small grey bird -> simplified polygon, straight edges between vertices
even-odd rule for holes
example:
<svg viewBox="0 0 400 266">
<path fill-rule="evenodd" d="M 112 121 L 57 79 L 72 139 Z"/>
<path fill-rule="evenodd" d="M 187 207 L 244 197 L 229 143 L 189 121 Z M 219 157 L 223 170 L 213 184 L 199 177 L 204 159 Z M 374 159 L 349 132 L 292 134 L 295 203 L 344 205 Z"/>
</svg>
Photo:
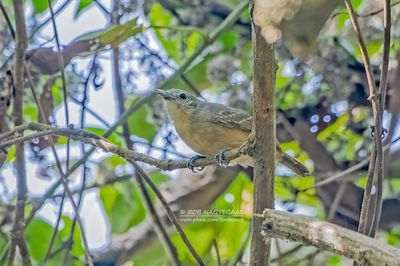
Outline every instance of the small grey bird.
<svg viewBox="0 0 400 266">
<path fill-rule="evenodd" d="M 224 150 L 238 148 L 245 143 L 252 129 L 252 117 L 240 110 L 216 103 L 207 102 L 199 99 L 192 95 L 182 90 L 177 89 L 165 90 L 155 90 L 155 93 L 163 97 L 167 105 L 168 112 L 175 126 L 177 133 L 188 146 L 196 152 L 204 156 L 213 156 Z M 277 140 L 276 151 L 276 160 L 300 176 L 305 176 L 310 174 L 309 170 L 299 161 L 282 151 Z M 253 161 L 251 157 L 246 155 L 235 159 L 230 162 L 246 166 L 253 166 Z"/>
</svg>

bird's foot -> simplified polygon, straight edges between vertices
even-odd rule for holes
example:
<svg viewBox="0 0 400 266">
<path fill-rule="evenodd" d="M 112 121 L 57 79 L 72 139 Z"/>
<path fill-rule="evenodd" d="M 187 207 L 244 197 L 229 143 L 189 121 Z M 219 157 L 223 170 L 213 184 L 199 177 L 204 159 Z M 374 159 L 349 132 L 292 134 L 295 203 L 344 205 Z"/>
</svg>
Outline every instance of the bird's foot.
<svg viewBox="0 0 400 266">
<path fill-rule="evenodd" d="M 205 168 L 203 167 L 196 167 L 195 165 L 195 161 L 199 159 L 203 159 L 207 157 L 200 155 L 196 155 L 192 156 L 188 161 L 187 164 L 187 168 L 189 169 L 194 173 L 202 171 Z"/>
<path fill-rule="evenodd" d="M 225 152 L 231 150 L 227 148 L 224 148 L 222 149 L 215 155 L 214 159 L 217 164 L 222 167 L 227 167 L 229 163 L 230 162 L 226 159 L 224 154 Z"/>
</svg>

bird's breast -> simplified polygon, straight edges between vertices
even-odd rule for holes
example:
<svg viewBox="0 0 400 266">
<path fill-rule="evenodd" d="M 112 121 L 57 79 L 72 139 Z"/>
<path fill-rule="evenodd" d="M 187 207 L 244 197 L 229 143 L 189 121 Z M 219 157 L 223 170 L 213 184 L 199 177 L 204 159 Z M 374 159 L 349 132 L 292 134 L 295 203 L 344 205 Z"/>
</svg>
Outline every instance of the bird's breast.
<svg viewBox="0 0 400 266">
<path fill-rule="evenodd" d="M 176 106 L 168 106 L 168 110 L 173 121 L 177 132 L 181 139 L 192 149 L 196 152 L 203 155 L 210 156 L 214 155 L 222 149 L 229 149 L 236 148 L 242 145 L 247 138 L 249 133 L 238 129 L 229 128 L 212 122 L 210 118 L 205 115 L 202 115 L 198 113 L 187 113 Z"/>
</svg>

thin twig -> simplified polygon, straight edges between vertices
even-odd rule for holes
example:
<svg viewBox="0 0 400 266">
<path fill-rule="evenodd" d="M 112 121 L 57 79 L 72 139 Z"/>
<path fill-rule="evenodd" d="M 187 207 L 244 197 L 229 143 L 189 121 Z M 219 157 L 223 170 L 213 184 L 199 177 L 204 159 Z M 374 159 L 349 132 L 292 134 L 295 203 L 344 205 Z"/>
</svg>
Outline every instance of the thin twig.
<svg viewBox="0 0 400 266">
<path fill-rule="evenodd" d="M 220 255 L 218 247 L 216 238 L 213 238 L 212 242 L 216 253 L 218 266 L 222 266 Z"/>
<path fill-rule="evenodd" d="M 80 113 L 81 113 L 80 118 L 80 128 L 84 128 L 85 122 L 86 103 L 88 96 L 89 81 L 96 66 L 96 61 L 97 55 L 96 53 L 93 57 L 90 68 L 84 83 L 83 98 L 80 103 L 82 107 Z M 72 248 L 73 238 L 75 231 L 77 220 L 77 213 L 76 213 L 73 220 L 69 236 L 66 242 L 67 244 L 63 251 L 64 255 L 63 256 L 63 265 L 67 265 L 69 256 L 69 253 Z M 77 207 L 79 211 L 82 202 L 83 196 L 84 191 L 86 186 L 87 172 L 88 169 L 85 161 L 83 164 L 81 186 L 79 190 L 78 200 Z M 81 142 L 81 151 L 83 155 L 85 152 L 85 145 Z"/>
<path fill-rule="evenodd" d="M 58 211 L 56 223 L 53 230 L 52 236 L 49 243 L 46 253 L 45 257 L 41 265 L 45 266 L 47 262 L 50 257 L 52 248 L 54 244 L 58 231 L 60 222 L 62 217 L 64 203 L 66 194 L 63 192 L 59 208 L 59 211 Z"/>
<path fill-rule="evenodd" d="M 39 113 L 43 121 L 48 121 L 46 117 L 45 116 L 43 109 L 39 100 L 37 96 L 35 87 L 31 76 L 30 71 L 25 61 L 23 61 L 23 65 L 22 67 L 25 71 L 27 76 L 29 85 L 36 104 L 39 110 Z M 62 176 L 62 182 L 60 182 L 60 184 L 62 183 L 64 187 L 65 190 L 69 191 L 68 185 L 65 181 L 65 177 L 63 173 L 62 166 L 54 146 L 54 141 L 51 137 L 49 140 L 51 149 L 56 162 L 57 167 L 61 176 Z M 85 253 L 87 256 L 89 266 L 90 265 L 93 265 L 92 260 L 89 253 L 88 252 L 88 246 L 86 244 L 85 248 Z M 72 197 L 71 198 L 70 199 L 73 207 L 76 206 L 73 199 L 71 193 L 67 193 L 67 195 Z M 31 213 L 27 220 L 28 223 L 31 219 L 32 219 L 34 214 L 37 211 L 35 211 L 32 216 L 32 211 Z M 83 243 L 87 244 L 86 237 L 85 235 L 82 235 Z M 12 25 L 8 25 L 12 27 L 8 30 L 13 31 Z M 7 19 L 8 15 L 7 14 L 3 14 Z M 82 227 L 81 233 L 83 234 L 83 229 Z M 18 124 L 17 127 L 15 128 L 18 128 Z M 75 211 L 77 212 L 76 208 Z"/>
<path fill-rule="evenodd" d="M 174 80 L 188 69 L 192 63 L 198 56 L 202 54 L 205 49 L 216 40 L 219 35 L 224 32 L 230 27 L 231 27 L 247 6 L 247 2 L 244 2 L 239 5 L 235 9 L 215 30 L 211 31 L 203 44 L 190 56 L 185 60 L 175 73 L 158 85 L 156 89 L 165 89 Z M 144 104 L 150 100 L 151 96 L 150 94 L 133 102 L 121 116 L 119 120 L 104 133 L 103 137 L 108 137 L 136 111 Z M 32 220 L 36 213 L 41 207 L 47 199 L 53 195 L 62 182 L 62 177 L 53 184 L 43 196 L 43 199 L 34 206 L 26 220 L 26 225 Z M 94 146 L 87 152 L 75 164 L 70 167 L 64 177 L 67 178 L 81 165 L 86 161 L 95 150 Z M 211 164 L 213 160 L 209 160 L 209 164 Z M 182 163 L 187 164 L 184 160 Z M 168 165 L 167 161 L 164 165 Z"/>
<path fill-rule="evenodd" d="M 250 240 L 251 234 L 251 226 L 249 226 L 245 237 L 242 241 L 240 247 L 235 256 L 235 259 L 228 265 L 232 266 L 241 265 L 238 263 L 242 262 L 243 257 L 245 252 L 247 248 L 247 246 Z"/>
<path fill-rule="evenodd" d="M 137 173 L 143 178 L 153 191 L 159 200 L 166 211 L 169 218 L 175 229 L 188 249 L 199 265 L 206 265 L 205 263 L 196 251 L 187 237 L 174 213 L 170 207 L 168 203 L 152 180 L 135 161 L 131 160 L 127 160 L 130 162 L 134 165 L 135 168 Z"/>
<path fill-rule="evenodd" d="M 137 40 L 141 46 L 142 47 L 147 50 L 150 54 L 150 55 L 155 57 L 164 65 L 170 69 L 176 71 L 176 68 L 172 66 L 157 53 L 155 52 L 138 38 L 137 39 Z M 204 99 L 201 94 L 199 88 L 198 90 L 195 86 L 188 78 L 185 74 L 182 74 L 180 77 L 182 81 L 188 85 L 188 86 L 196 96 L 197 96 Z"/>
<path fill-rule="evenodd" d="M 102 3 L 97 0 L 94 0 L 94 2 L 103 12 L 105 14 L 108 16 L 110 16 L 111 13 L 110 13 Z"/>
<path fill-rule="evenodd" d="M 157 235 L 160 239 L 165 248 L 168 255 L 170 259 L 174 264 L 178 266 L 182 265 L 179 259 L 179 256 L 177 250 L 171 240 L 164 225 L 161 220 L 154 206 L 149 193 L 147 190 L 142 178 L 137 172 L 138 171 L 134 165 L 136 173 L 135 178 L 138 183 L 142 198 L 145 205 L 152 218 L 155 231 Z M 113 51 L 113 56 L 112 60 L 113 66 L 114 86 L 116 94 L 118 111 L 119 115 L 123 114 L 125 110 L 124 106 L 125 100 L 122 83 L 120 69 L 119 52 L 119 48 L 115 47 L 112 51 Z M 114 3 L 113 9 L 111 15 L 111 21 L 113 25 L 120 24 L 120 18 L 119 13 L 120 5 L 120 1 L 116 0 Z M 133 143 L 130 137 L 130 130 L 127 122 L 122 124 L 123 133 L 126 145 L 129 149 L 133 149 Z"/>
<path fill-rule="evenodd" d="M 29 40 L 33 38 L 34 35 L 41 29 L 48 24 L 51 20 L 51 16 L 45 20 L 37 27 L 31 32 L 28 38 Z M 66 1 L 62 3 L 54 13 L 54 15 L 58 15 L 66 6 L 72 2 L 73 1 L 67 0 Z M 8 63 L 10 61 L 14 54 L 12 53 L 3 63 L 0 67 L 0 71 L 4 71 L 4 70 Z M 8 26 L 10 27 L 10 25 L 12 26 L 12 24 L 9 24 Z M 12 36 L 12 32 L 14 31 L 10 31 Z M 13 28 L 11 27 L 10 29 L 10 30 Z"/>
<path fill-rule="evenodd" d="M 291 255 L 299 250 L 303 247 L 305 246 L 302 244 L 300 244 L 291 249 L 281 254 L 281 256 L 271 259 L 271 263 L 275 262 L 282 258 L 284 258 L 290 255 Z"/>
<path fill-rule="evenodd" d="M 11 35 L 14 40 L 15 40 L 15 31 L 14 31 L 12 23 L 8 15 L 7 16 L 7 12 L 2 2 L 0 2 L 0 9 L 7 24 Z"/>
<path fill-rule="evenodd" d="M 53 138 L 49 138 L 50 143 L 50 147 L 54 158 L 56 162 L 56 165 L 60 174 L 61 178 L 60 184 L 62 184 L 64 188 L 67 192 L 66 194 L 69 198 L 76 214 L 79 215 L 79 213 L 71 193 L 68 193 L 69 188 L 66 181 L 68 176 L 68 172 L 65 174 L 63 171 L 60 159 L 55 149 L 54 142 Z M 36 90 L 31 76 L 30 71 L 25 63 L 25 68 L 27 72 L 28 81 L 35 101 L 37 106 L 38 106 L 39 112 L 43 121 L 48 121 L 45 116 L 43 109 L 40 102 L 37 97 Z M 87 262 L 89 265 L 93 265 L 92 259 L 89 253 L 89 249 L 87 243 L 86 237 L 84 234 L 84 229 L 82 228 L 82 224 L 80 224 L 81 229 L 82 241 L 84 245 L 85 249 L 85 254 L 87 258 Z M 67 166 L 67 171 L 70 170 Z M 80 219 L 77 221 L 80 222 Z M 34 216 L 29 216 L 32 217 Z"/>
<path fill-rule="evenodd" d="M 368 164 L 371 160 L 371 155 L 370 157 L 365 159 L 354 165 L 350 167 L 345 170 L 331 176 L 315 183 L 314 185 L 308 188 L 300 190 L 300 192 L 304 192 L 310 190 L 310 189 L 314 189 L 318 187 L 324 186 L 333 182 L 336 181 L 342 180 L 343 178 L 347 177 L 351 174 L 361 169 Z M 400 136 L 395 139 L 389 143 L 385 145 L 383 150 L 386 151 L 394 144 L 400 141 Z"/>
<path fill-rule="evenodd" d="M 334 217 L 336 213 L 336 211 L 341 202 L 343 196 L 348 184 L 347 182 L 342 182 L 339 187 L 338 191 L 337 191 L 333 201 L 330 207 L 327 220 L 331 222 Z"/>
<path fill-rule="evenodd" d="M 15 210 L 15 215 L 14 222 L 11 233 L 11 241 L 8 259 L 8 265 L 13 265 L 16 253 L 16 248 L 18 247 L 24 265 L 31 265 L 30 255 L 29 255 L 24 236 L 24 232 L 25 204 L 28 192 L 26 176 L 25 154 L 24 143 L 19 141 L 16 145 L 16 162 L 15 166 L 17 174 L 17 202 Z M 14 125 L 19 127 L 23 122 L 23 107 L 24 85 L 24 70 L 25 52 L 28 42 L 27 38 L 24 13 L 23 2 L 22 0 L 17 0 L 12 2 L 13 4 L 16 28 L 15 33 L 15 49 L 13 71 L 13 75 L 15 94 L 14 98 L 13 113 Z M 3 13 L 7 21 L 9 21 L 7 14 Z M 9 32 L 13 32 L 11 28 Z M 7 26 L 12 26 L 11 24 Z"/>
<path fill-rule="evenodd" d="M 382 8 L 379 9 L 365 14 L 356 14 L 357 17 L 362 18 L 373 16 L 378 14 L 384 11 L 384 9 Z M 337 16 L 342 14 L 346 14 L 348 12 L 344 11 L 339 11 L 341 12 L 334 13 L 331 17 L 331 19 L 335 18 Z M 400 4 L 400 1 L 396 1 L 396 2 L 391 3 L 391 7 L 393 7 L 399 4 Z"/>
<path fill-rule="evenodd" d="M 391 27 L 391 9 L 390 0 L 383 0 L 384 9 L 384 33 L 383 50 L 383 54 L 381 70 L 379 92 L 378 90 L 381 110 L 380 108 L 380 115 L 382 118 L 385 107 L 385 104 L 387 87 L 387 83 L 389 60 L 390 49 Z M 375 206 L 375 211 L 372 225 L 369 232 L 369 236 L 375 236 L 376 231 L 378 226 L 381 214 L 382 206 L 383 180 L 384 176 L 383 175 L 378 175 L 377 184 L 376 186 L 377 188 Z M 382 153 L 382 165 L 384 165 L 384 153 Z M 381 172 L 384 172 L 383 168 Z"/>
<path fill-rule="evenodd" d="M 369 95 L 368 99 L 371 103 L 374 120 L 374 146 L 372 154 L 373 159 L 369 166 L 366 189 L 365 187 L 363 200 L 358 231 L 367 235 L 370 229 L 366 227 L 371 223 L 369 214 L 372 186 L 375 180 L 383 180 L 383 156 L 382 133 L 382 120 L 380 102 L 378 98 L 378 92 L 376 88 L 369 57 L 368 54 L 367 49 L 358 21 L 356 14 L 350 0 L 345 0 L 345 4 L 350 16 L 351 21 L 357 37 L 358 39 L 367 79 L 369 91 Z M 376 159 L 374 161 L 375 155 Z"/>
<path fill-rule="evenodd" d="M 52 2 L 53 1 L 49 0 L 48 1 L 49 10 L 51 15 L 51 20 L 53 28 L 54 35 L 56 43 L 57 52 L 58 56 L 58 63 L 60 68 L 62 84 L 63 98 L 64 107 L 65 111 L 65 119 L 66 127 L 70 126 L 69 125 L 69 118 L 68 97 L 66 85 L 66 81 L 64 67 L 65 67 L 64 60 L 62 54 L 61 49 L 58 32 L 56 24 L 54 11 L 52 6 Z M 70 145 L 69 141 L 67 141 L 66 146 L 66 166 L 67 170 L 69 168 L 70 150 Z"/>
</svg>

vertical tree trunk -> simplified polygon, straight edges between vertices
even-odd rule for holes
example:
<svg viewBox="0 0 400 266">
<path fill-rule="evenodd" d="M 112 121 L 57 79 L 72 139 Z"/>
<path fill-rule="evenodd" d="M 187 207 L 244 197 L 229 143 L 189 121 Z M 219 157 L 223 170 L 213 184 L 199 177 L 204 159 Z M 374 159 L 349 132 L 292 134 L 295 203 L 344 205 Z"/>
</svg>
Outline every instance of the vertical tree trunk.
<svg viewBox="0 0 400 266">
<path fill-rule="evenodd" d="M 275 163 L 276 135 L 275 137 L 275 109 L 274 105 L 276 72 L 277 66 L 275 58 L 273 45 L 267 43 L 261 34 L 261 29 L 253 23 L 253 54 L 254 58 L 253 71 L 253 81 L 254 87 L 253 102 L 254 106 L 253 117 L 253 131 L 255 139 L 253 156 L 254 158 L 254 213 L 261 214 L 265 208 L 274 208 L 274 185 Z M 261 234 L 262 219 L 254 217 L 252 224 L 252 237 L 251 246 L 250 265 L 269 265 L 270 249 L 271 240 L 268 238 L 267 242 Z M 252 14 L 253 2 L 250 6 L 251 16 Z"/>
</svg>

